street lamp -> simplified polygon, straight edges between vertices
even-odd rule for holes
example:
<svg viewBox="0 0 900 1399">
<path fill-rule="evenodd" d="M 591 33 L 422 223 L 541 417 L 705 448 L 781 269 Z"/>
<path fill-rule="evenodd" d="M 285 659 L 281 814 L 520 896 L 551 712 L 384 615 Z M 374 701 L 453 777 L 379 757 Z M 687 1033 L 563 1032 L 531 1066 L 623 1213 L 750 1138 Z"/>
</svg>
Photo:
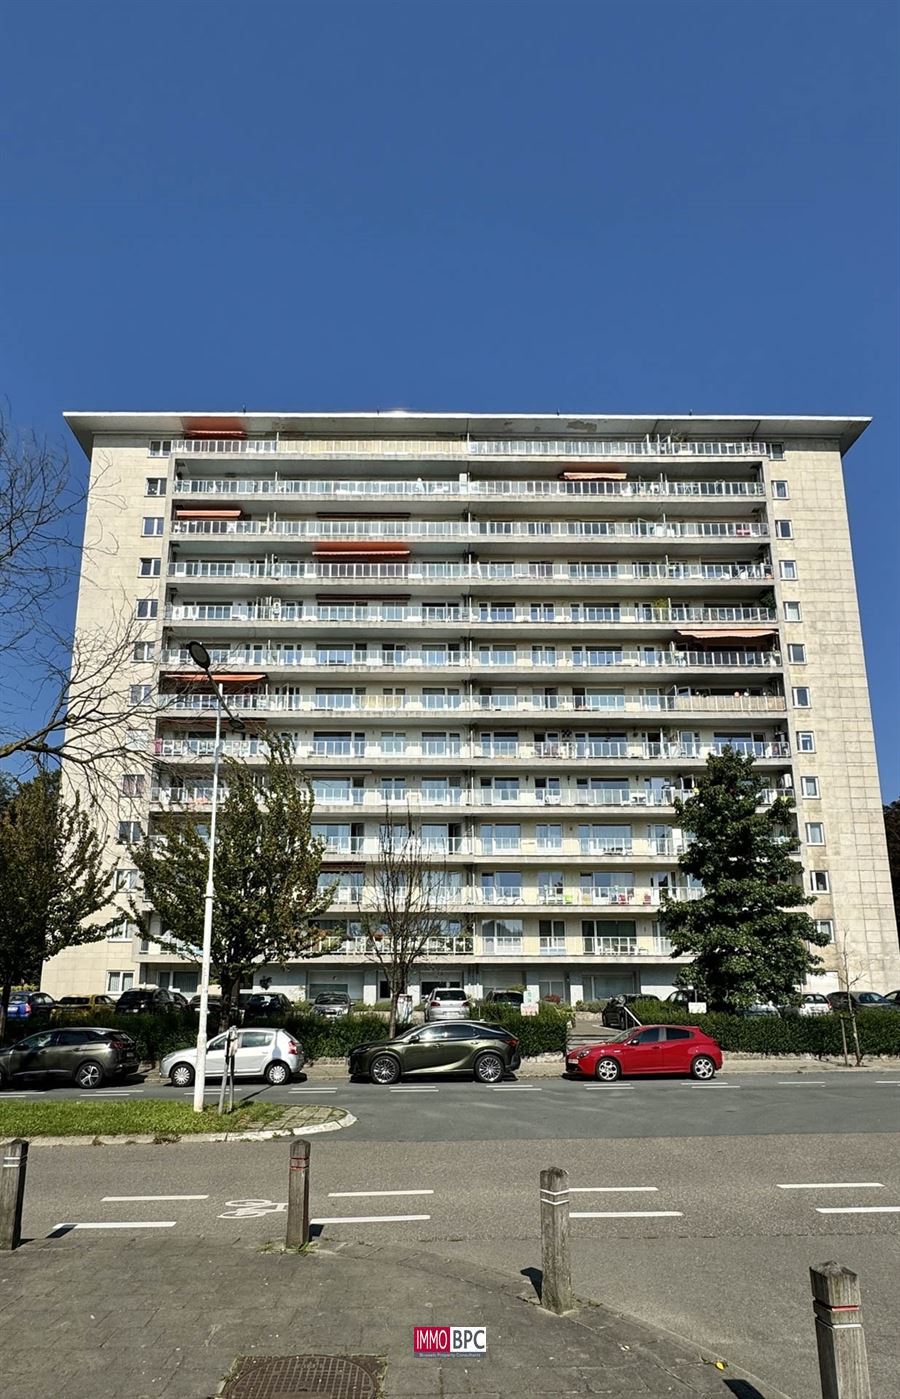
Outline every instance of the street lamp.
<svg viewBox="0 0 900 1399">
<path fill-rule="evenodd" d="M 213 687 L 217 698 L 208 864 L 207 879 L 204 900 L 203 934 L 200 985 L 200 998 L 193 1106 L 195 1112 L 203 1112 L 204 1103 L 206 1053 L 214 884 L 215 839 L 218 795 L 218 779 L 221 748 L 221 716 L 223 708 L 235 727 L 242 729 L 243 723 L 233 715 L 225 702 L 223 689 L 210 672 L 211 659 L 208 650 L 200 643 L 192 640 L 187 647 L 188 653 L 199 669 L 205 673 Z"/>
</svg>

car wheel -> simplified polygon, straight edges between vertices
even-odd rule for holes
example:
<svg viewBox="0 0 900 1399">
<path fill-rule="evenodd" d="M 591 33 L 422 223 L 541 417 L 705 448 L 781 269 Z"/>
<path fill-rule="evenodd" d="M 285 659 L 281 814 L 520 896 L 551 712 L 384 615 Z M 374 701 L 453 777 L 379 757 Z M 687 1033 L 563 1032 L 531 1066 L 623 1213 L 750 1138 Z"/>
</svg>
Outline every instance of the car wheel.
<svg viewBox="0 0 900 1399">
<path fill-rule="evenodd" d="M 499 1082 L 505 1071 L 505 1065 L 500 1055 L 490 1052 L 481 1055 L 476 1061 L 474 1068 L 474 1077 L 479 1083 L 492 1084 Z"/>
<path fill-rule="evenodd" d="M 77 1068 L 74 1076 L 76 1085 L 83 1090 L 92 1090 L 98 1088 L 103 1081 L 103 1071 L 100 1065 L 95 1061 L 86 1061 Z"/>
<path fill-rule="evenodd" d="M 595 1068 L 595 1077 L 602 1082 L 613 1082 L 621 1076 L 621 1067 L 616 1059 L 609 1057 L 603 1057 L 598 1062 Z"/>
<path fill-rule="evenodd" d="M 291 1073 L 287 1065 L 281 1061 L 274 1061 L 267 1066 L 264 1076 L 267 1083 L 274 1086 L 279 1086 L 284 1084 L 290 1080 Z"/>
<path fill-rule="evenodd" d="M 698 1080 L 705 1081 L 711 1080 L 714 1076 L 716 1072 L 716 1067 L 712 1059 L 706 1055 L 697 1055 L 692 1062 L 690 1071 L 692 1077 Z"/>
<path fill-rule="evenodd" d="M 373 1060 L 370 1066 L 369 1073 L 370 1080 L 374 1083 L 385 1086 L 397 1082 L 401 1075 L 401 1068 L 397 1059 L 391 1054 L 379 1054 Z"/>
<path fill-rule="evenodd" d="M 195 1072 L 192 1066 L 187 1063 L 177 1063 L 170 1071 L 169 1076 L 170 1082 L 177 1087 L 187 1087 L 193 1085 L 195 1078 Z"/>
</svg>

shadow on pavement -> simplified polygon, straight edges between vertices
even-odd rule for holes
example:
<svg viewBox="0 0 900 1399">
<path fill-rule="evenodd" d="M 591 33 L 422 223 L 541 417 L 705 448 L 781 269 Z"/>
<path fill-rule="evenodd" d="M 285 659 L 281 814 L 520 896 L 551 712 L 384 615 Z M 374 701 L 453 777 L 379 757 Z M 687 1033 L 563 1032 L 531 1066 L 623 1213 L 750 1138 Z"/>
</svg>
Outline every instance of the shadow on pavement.
<svg viewBox="0 0 900 1399">
<path fill-rule="evenodd" d="M 542 1299 L 542 1292 L 543 1274 L 541 1269 L 529 1266 L 520 1270 L 522 1276 L 530 1281 L 535 1291 L 538 1301 Z"/>
</svg>

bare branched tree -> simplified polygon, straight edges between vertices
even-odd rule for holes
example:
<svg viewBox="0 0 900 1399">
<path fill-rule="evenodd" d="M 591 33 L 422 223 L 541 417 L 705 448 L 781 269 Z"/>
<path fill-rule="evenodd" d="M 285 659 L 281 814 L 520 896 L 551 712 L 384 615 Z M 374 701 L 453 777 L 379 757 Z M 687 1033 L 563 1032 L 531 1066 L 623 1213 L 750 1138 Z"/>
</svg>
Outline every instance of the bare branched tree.
<svg viewBox="0 0 900 1399">
<path fill-rule="evenodd" d="M 398 821 L 387 806 L 380 833 L 378 857 L 373 869 L 365 907 L 361 912 L 361 924 L 368 955 L 379 967 L 389 985 L 390 1005 L 389 1035 L 396 1031 L 398 997 L 406 991 L 411 969 L 423 958 L 447 947 L 447 870 L 445 861 L 438 862 L 424 849 L 420 834 L 413 830 L 408 809 L 404 820 Z"/>
</svg>

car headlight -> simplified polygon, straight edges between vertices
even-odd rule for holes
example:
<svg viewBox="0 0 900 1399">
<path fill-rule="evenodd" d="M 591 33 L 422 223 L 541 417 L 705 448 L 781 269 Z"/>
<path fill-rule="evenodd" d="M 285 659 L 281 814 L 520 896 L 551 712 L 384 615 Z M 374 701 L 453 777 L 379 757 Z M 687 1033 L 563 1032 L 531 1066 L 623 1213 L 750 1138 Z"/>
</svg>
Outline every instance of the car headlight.
<svg viewBox="0 0 900 1399">
<path fill-rule="evenodd" d="M 591 1049 L 581 1049 L 575 1056 L 576 1060 L 580 1061 L 582 1059 L 586 1057 L 591 1053 Z"/>
</svg>

